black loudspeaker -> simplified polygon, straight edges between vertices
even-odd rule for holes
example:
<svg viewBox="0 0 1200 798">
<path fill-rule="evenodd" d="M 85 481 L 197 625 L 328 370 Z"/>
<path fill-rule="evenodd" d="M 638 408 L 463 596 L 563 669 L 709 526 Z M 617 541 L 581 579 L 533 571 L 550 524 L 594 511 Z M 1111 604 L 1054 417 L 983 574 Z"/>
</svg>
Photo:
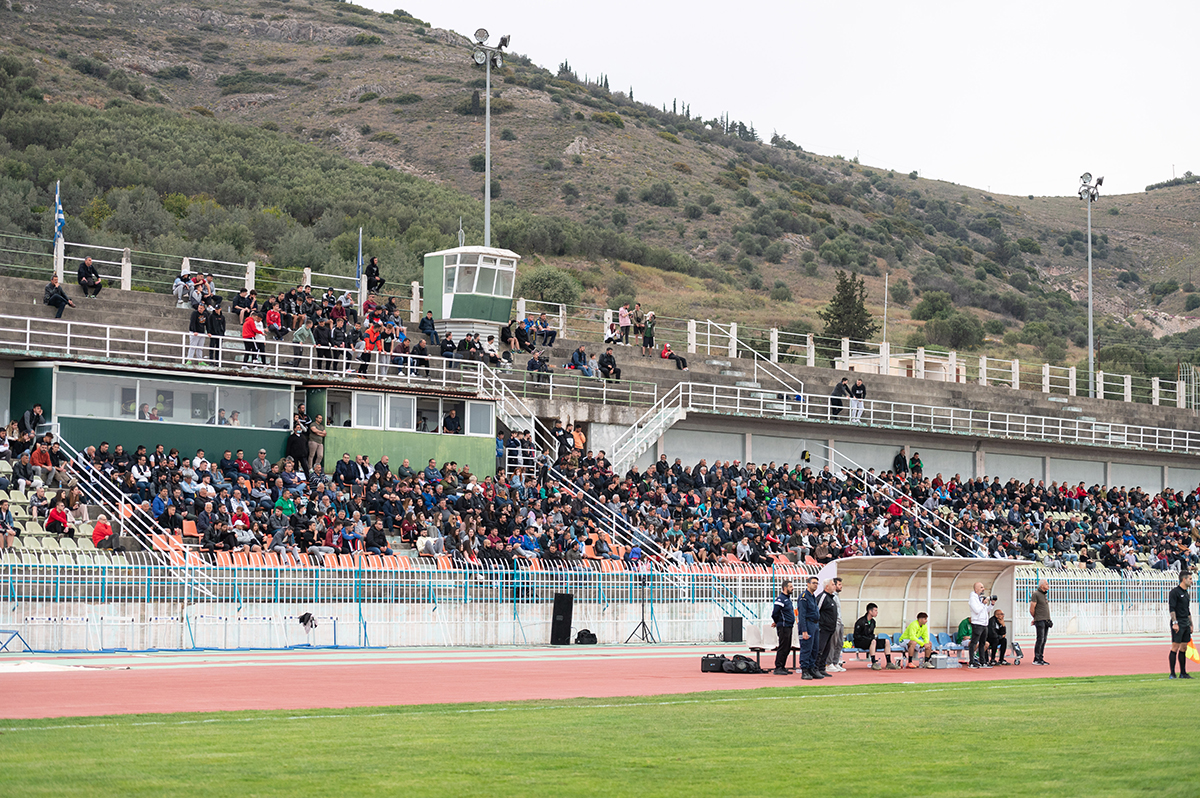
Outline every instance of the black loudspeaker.
<svg viewBox="0 0 1200 798">
<path fill-rule="evenodd" d="M 734 616 L 724 616 L 723 637 L 723 642 L 728 643 L 738 643 L 743 642 L 743 618 Z"/>
<path fill-rule="evenodd" d="M 573 606 L 573 595 L 568 593 L 555 593 L 554 598 L 553 613 L 551 627 L 550 641 L 551 645 L 569 645 L 571 641 L 571 633 Z"/>
</svg>

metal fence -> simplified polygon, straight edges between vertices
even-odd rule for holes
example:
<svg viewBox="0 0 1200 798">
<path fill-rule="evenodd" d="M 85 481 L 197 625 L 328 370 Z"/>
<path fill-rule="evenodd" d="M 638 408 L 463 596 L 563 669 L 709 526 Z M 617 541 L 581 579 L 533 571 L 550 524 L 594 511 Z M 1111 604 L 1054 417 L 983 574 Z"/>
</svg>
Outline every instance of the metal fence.
<svg viewBox="0 0 1200 798">
<path fill-rule="evenodd" d="M 783 571 L 731 573 L 604 571 L 580 568 L 435 570 L 431 568 L 372 568 L 360 557 L 352 568 L 265 566 L 171 569 L 165 566 L 0 564 L 0 628 L 18 631 L 33 650 L 189 649 L 194 648 L 279 648 L 299 645 L 354 646 L 485 645 L 547 643 L 555 593 L 571 593 L 574 598 L 574 627 L 596 630 L 602 642 L 623 642 L 643 617 L 658 642 L 716 642 L 722 616 L 739 616 L 752 626 L 766 623 Z M 1167 624 L 1166 597 L 1177 581 L 1175 573 L 1143 573 L 1125 577 L 1106 571 L 1048 571 L 1022 566 L 1017 575 L 1017 603 L 1020 610 L 1040 578 L 1048 579 L 1056 633 L 1164 632 Z M 1022 639 L 1032 634 L 1019 613 L 1013 620 L 1013 635 Z M 304 631 L 297 618 L 308 611 L 319 621 L 316 631 Z"/>
</svg>

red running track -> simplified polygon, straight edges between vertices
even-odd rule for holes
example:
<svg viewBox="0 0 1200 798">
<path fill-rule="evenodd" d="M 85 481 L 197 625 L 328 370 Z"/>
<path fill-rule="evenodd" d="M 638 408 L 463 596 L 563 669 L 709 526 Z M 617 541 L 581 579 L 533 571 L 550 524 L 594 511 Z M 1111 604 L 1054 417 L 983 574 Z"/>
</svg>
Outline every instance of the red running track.
<svg viewBox="0 0 1200 798">
<path fill-rule="evenodd" d="M 820 686 L 911 682 L 919 684 L 990 681 L 1020 678 L 1076 677 L 1166 672 L 1167 644 L 1147 645 L 1144 638 L 1135 642 L 1047 649 L 1048 666 L 1034 666 L 1028 658 L 1021 666 L 974 669 L 871 671 L 864 662 L 847 661 L 848 670 L 822 681 L 802 681 L 800 676 L 705 674 L 699 671 L 700 656 L 710 650 L 697 647 L 619 646 L 569 649 L 407 650 L 367 652 L 186 652 L 133 655 L 28 656 L 0 658 L 4 688 L 0 697 L 0 717 L 14 719 L 149 713 L 335 708 L 371 706 L 637 696 L 785 686 L 809 689 Z M 69 669 L 46 672 L 19 672 L 18 661 Z M 711 650 L 729 654 L 746 651 L 742 648 L 712 646 Z"/>
</svg>

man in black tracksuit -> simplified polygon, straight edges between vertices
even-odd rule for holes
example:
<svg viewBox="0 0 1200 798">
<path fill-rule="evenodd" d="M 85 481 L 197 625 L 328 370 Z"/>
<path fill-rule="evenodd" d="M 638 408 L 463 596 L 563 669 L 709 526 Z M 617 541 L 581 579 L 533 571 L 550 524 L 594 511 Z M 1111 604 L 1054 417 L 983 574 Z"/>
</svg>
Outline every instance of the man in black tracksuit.
<svg viewBox="0 0 1200 798">
<path fill-rule="evenodd" d="M 795 614 L 791 597 L 792 585 L 791 580 L 784 580 L 781 586 L 781 591 L 775 600 L 772 612 L 772 626 L 776 629 L 778 636 L 778 646 L 776 656 L 774 674 L 786 675 L 792 673 L 786 667 L 787 659 L 792 643 L 793 630 L 795 623 Z"/>
<path fill-rule="evenodd" d="M 832 651 L 832 645 L 836 632 L 838 611 L 834 596 L 834 583 L 831 578 L 825 583 L 825 588 L 819 595 L 817 599 L 819 615 L 818 625 L 821 643 L 817 649 L 816 672 L 823 677 L 831 676 L 824 667 L 830 658 Z"/>
<path fill-rule="evenodd" d="M 816 669 L 816 656 L 819 645 L 819 621 L 820 615 L 816 593 L 819 582 L 817 576 L 810 576 L 798 602 L 798 628 L 800 639 L 800 665 L 803 679 L 808 680 L 825 678 Z"/>
</svg>

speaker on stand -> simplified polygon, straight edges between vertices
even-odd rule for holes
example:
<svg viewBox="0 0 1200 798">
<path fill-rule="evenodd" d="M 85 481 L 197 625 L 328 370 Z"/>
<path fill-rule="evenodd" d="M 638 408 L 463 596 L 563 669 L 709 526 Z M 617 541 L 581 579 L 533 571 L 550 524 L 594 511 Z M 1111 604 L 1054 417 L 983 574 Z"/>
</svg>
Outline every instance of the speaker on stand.
<svg viewBox="0 0 1200 798">
<path fill-rule="evenodd" d="M 569 645 L 571 641 L 571 636 L 573 605 L 573 595 L 569 593 L 555 593 L 554 600 L 550 639 L 551 645 Z"/>
</svg>

